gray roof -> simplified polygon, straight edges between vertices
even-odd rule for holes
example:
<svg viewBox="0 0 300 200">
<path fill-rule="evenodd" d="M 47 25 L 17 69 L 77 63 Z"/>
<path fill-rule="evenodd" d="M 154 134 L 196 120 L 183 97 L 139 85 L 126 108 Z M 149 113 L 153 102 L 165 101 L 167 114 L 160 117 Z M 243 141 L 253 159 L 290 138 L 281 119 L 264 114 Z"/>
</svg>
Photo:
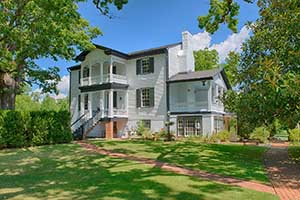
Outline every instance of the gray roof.
<svg viewBox="0 0 300 200">
<path fill-rule="evenodd" d="M 178 81 L 187 80 L 202 79 L 206 79 L 213 78 L 216 74 L 221 73 L 219 72 L 223 69 L 216 68 L 215 69 L 199 71 L 191 72 L 181 72 L 177 74 L 170 77 L 169 82 Z"/>
<path fill-rule="evenodd" d="M 223 68 L 216 68 L 214 69 L 206 70 L 191 72 L 181 72 L 169 78 L 168 82 L 182 82 L 187 81 L 202 80 L 206 80 L 213 79 L 213 77 L 219 73 L 221 74 L 228 88 L 232 88 L 231 87 L 228 80 L 224 70 Z"/>
</svg>

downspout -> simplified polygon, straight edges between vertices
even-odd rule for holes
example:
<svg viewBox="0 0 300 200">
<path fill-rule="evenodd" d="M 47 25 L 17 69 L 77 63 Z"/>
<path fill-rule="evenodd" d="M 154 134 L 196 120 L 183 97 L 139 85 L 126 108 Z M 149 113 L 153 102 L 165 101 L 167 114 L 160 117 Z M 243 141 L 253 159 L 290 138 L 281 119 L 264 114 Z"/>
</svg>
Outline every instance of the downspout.
<svg viewBox="0 0 300 200">
<path fill-rule="evenodd" d="M 68 67 L 67 70 L 68 71 L 70 76 L 69 77 L 69 111 L 71 114 L 71 74 L 72 74 L 70 69 Z"/>
<path fill-rule="evenodd" d="M 165 78 L 166 84 L 166 112 L 167 110 L 166 117 L 167 115 L 166 120 L 168 123 L 167 127 L 168 135 L 170 134 L 170 119 L 169 102 L 169 82 L 168 84 L 169 76 L 169 60 L 168 53 L 169 48 L 167 48 L 165 49 L 166 59 L 166 68 L 165 72 L 166 74 Z"/>
</svg>

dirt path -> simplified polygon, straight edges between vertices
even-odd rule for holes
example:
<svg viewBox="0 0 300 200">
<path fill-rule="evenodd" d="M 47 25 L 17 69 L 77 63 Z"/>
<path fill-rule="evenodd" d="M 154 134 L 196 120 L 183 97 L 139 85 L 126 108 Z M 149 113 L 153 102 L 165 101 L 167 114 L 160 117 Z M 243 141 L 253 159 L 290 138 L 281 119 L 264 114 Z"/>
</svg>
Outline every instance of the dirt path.
<svg viewBox="0 0 300 200">
<path fill-rule="evenodd" d="M 296 163 L 289 159 L 288 154 L 288 149 L 286 145 L 277 146 L 279 145 L 274 145 L 265 153 L 265 163 L 269 176 L 270 180 L 272 183 L 276 193 L 282 200 L 300 200 L 300 165 Z"/>
<path fill-rule="evenodd" d="M 214 181 L 219 183 L 232 185 L 254 190 L 262 192 L 268 192 L 266 193 L 276 194 L 272 186 L 253 181 L 250 181 L 229 177 L 219 175 L 205 172 L 205 171 L 189 169 L 187 168 L 176 166 L 176 165 L 158 161 L 157 160 L 140 157 L 127 155 L 122 153 L 116 153 L 100 148 L 95 145 L 82 141 L 76 142 L 87 150 L 109 156 L 119 158 L 135 161 L 153 166 L 154 167 L 158 167 L 165 170 L 180 174 L 197 177 L 203 179 Z"/>
</svg>

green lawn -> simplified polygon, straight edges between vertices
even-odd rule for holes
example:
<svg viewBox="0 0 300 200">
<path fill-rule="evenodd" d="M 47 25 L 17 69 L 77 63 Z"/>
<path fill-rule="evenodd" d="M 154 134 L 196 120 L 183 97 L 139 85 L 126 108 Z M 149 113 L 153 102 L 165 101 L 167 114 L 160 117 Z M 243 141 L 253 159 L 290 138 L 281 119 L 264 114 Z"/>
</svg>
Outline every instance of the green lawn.
<svg viewBox="0 0 300 200">
<path fill-rule="evenodd" d="M 253 146 L 232 145 L 212 144 L 207 144 L 189 141 L 179 141 L 167 143 L 165 142 L 141 141 L 102 141 L 92 140 L 91 142 L 103 148 L 118 152 L 155 159 L 195 169 L 206 170 L 204 171 L 240 178 L 262 182 L 269 182 L 263 164 L 262 155 L 266 149 L 265 147 Z"/>
<path fill-rule="evenodd" d="M 298 145 L 291 145 L 288 147 L 289 157 L 293 160 L 297 162 L 300 162 L 300 144 L 296 144 Z"/>
<path fill-rule="evenodd" d="M 121 159 L 112 158 L 88 152 L 77 145 L 72 144 L 70 145 L 57 145 L 15 150 L 4 150 L 0 151 L 0 199 L 18 199 L 22 200 L 31 199 L 78 199 L 83 200 L 94 199 L 121 200 L 144 199 L 200 199 L 215 200 L 220 199 L 225 200 L 242 199 L 265 200 L 278 199 L 277 197 L 270 194 L 258 192 L 251 190 L 201 180 L 183 175 L 179 175 L 141 164 Z"/>
</svg>

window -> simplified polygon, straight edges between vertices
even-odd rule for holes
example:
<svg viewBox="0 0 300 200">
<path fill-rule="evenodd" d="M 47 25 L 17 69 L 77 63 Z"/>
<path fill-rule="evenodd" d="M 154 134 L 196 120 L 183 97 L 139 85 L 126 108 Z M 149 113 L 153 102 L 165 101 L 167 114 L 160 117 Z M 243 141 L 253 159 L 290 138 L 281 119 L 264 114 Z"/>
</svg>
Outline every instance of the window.
<svg viewBox="0 0 300 200">
<path fill-rule="evenodd" d="M 148 57 L 150 58 L 146 58 L 137 60 L 137 64 L 136 67 L 137 67 L 136 69 L 137 75 L 141 75 L 146 74 L 154 73 L 154 58 L 152 57 Z"/>
<path fill-rule="evenodd" d="M 78 110 L 80 113 L 81 109 L 81 95 L 78 95 Z"/>
<path fill-rule="evenodd" d="M 142 89 L 141 92 L 141 103 L 142 107 L 149 107 L 150 105 L 150 89 L 148 88 L 144 89 Z"/>
<path fill-rule="evenodd" d="M 137 89 L 136 93 L 137 101 L 137 105 L 138 109 L 140 107 L 153 107 L 154 105 L 154 88 L 144 88 L 140 89 Z"/>
<path fill-rule="evenodd" d="M 217 133 L 224 129 L 224 125 L 223 118 L 224 117 L 216 116 L 214 118 L 214 132 Z"/>
<path fill-rule="evenodd" d="M 89 77 L 89 69 L 86 65 L 83 69 L 83 78 L 85 78 Z"/>
<path fill-rule="evenodd" d="M 151 129 L 151 120 L 141 120 L 145 128 Z"/>
<path fill-rule="evenodd" d="M 85 94 L 84 97 L 84 110 L 88 110 L 88 94 Z"/>
<path fill-rule="evenodd" d="M 183 120 L 178 120 L 178 135 L 181 136 L 185 133 L 184 132 Z"/>
</svg>

